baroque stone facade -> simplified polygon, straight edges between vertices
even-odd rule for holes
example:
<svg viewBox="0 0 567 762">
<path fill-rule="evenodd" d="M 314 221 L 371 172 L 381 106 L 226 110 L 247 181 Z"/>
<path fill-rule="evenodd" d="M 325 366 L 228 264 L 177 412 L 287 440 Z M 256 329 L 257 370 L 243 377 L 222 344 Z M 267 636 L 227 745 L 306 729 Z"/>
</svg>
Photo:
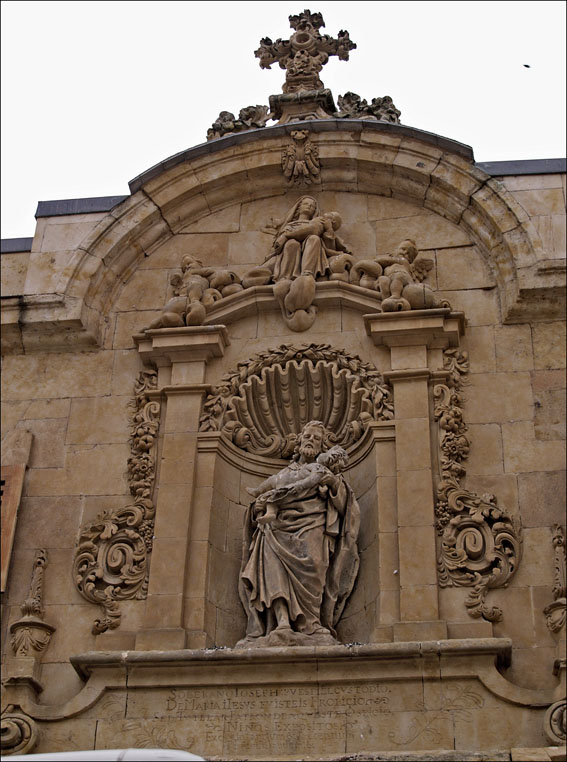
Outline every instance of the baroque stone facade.
<svg viewBox="0 0 567 762">
<path fill-rule="evenodd" d="M 205 148 L 190 149 L 132 180 L 129 194 L 99 211 L 39 214 L 33 243 L 7 242 L 2 256 L 3 384 L 2 433 L 3 754 L 139 746 L 182 748 L 217 759 L 303 757 L 428 759 L 561 759 L 565 742 L 564 347 L 565 169 L 491 174 L 475 163 L 470 147 L 399 124 L 399 114 L 388 96 L 368 102 L 349 92 L 335 106 L 318 73 L 331 53 L 346 61 L 354 46 L 346 32 L 322 36 L 322 16 L 307 11 L 291 18 L 291 40 L 263 40 L 256 54 L 264 67 L 276 61 L 287 71 L 284 91 L 269 103 L 277 125 L 269 127 L 267 106 L 216 121 Z"/>
</svg>

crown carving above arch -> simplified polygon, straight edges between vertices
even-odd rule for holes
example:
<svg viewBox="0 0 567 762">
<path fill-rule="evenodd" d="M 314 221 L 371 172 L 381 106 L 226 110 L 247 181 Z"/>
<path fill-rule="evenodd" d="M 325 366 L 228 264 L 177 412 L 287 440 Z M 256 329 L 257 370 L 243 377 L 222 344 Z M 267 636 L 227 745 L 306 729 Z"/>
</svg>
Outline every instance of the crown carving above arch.
<svg viewBox="0 0 567 762">
<path fill-rule="evenodd" d="M 199 428 L 200 432 L 219 431 L 238 447 L 258 455 L 288 459 L 293 454 L 298 435 L 309 420 L 321 420 L 331 433 L 329 443 L 349 447 L 360 440 L 372 420 L 392 420 L 394 416 L 392 391 L 375 368 L 358 357 L 327 345 L 310 344 L 299 347 L 285 345 L 256 355 L 225 375 L 205 400 Z"/>
</svg>

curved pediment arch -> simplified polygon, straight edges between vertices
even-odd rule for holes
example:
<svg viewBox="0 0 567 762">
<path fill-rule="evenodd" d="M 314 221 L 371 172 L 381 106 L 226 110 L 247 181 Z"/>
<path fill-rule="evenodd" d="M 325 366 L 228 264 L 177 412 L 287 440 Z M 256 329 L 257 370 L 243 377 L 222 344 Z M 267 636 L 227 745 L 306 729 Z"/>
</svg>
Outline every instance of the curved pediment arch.
<svg viewBox="0 0 567 762">
<path fill-rule="evenodd" d="M 500 293 L 503 320 L 514 320 L 521 299 L 529 297 L 530 277 L 542 256 L 542 244 L 528 217 L 504 186 L 474 166 L 470 149 L 457 143 L 402 126 L 351 120 L 305 123 L 317 136 L 321 165 L 320 182 L 312 192 L 337 191 L 378 195 L 409 202 L 436 214 L 460 227 L 479 248 L 495 277 Z M 160 246 L 189 225 L 234 204 L 285 195 L 289 190 L 281 173 L 281 152 L 288 139 L 289 125 L 228 136 L 180 154 L 149 170 L 131 183 L 133 195 L 111 211 L 79 246 L 67 271 L 72 274 L 62 290 L 73 303 L 79 300 L 82 325 L 97 338 L 101 337 L 102 325 L 120 290 L 144 258 L 152 255 Z"/>
</svg>

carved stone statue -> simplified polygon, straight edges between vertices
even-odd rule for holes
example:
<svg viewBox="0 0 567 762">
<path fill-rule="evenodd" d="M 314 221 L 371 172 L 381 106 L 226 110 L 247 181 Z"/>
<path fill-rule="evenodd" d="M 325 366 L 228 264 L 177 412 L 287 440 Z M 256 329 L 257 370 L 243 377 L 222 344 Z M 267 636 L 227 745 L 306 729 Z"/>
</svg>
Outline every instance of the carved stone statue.
<svg viewBox="0 0 567 762">
<path fill-rule="evenodd" d="M 242 562 L 239 585 L 240 597 L 248 618 L 246 637 L 237 644 L 238 648 L 290 645 L 333 645 L 337 643 L 335 629 L 355 582 L 359 564 L 357 541 L 360 521 L 360 510 L 353 492 L 340 472 L 347 464 L 346 452 L 341 447 L 327 448 L 329 433 L 320 421 L 311 421 L 302 430 L 294 458 L 291 463 L 250 493 L 257 498 L 250 505 L 245 518 Z"/>
<path fill-rule="evenodd" d="M 419 253 L 414 241 L 407 239 L 399 244 L 392 254 L 377 257 L 373 260 L 361 260 L 352 267 L 350 278 L 351 282 L 370 289 L 379 291 L 382 301 L 381 307 L 384 312 L 397 311 L 406 311 L 414 309 L 427 309 L 437 307 L 450 306 L 448 302 L 438 300 L 430 286 L 421 283 L 433 266 L 432 260 L 423 257 L 416 262 Z"/>
<path fill-rule="evenodd" d="M 310 196 L 302 196 L 291 208 L 282 221 L 276 221 L 275 236 L 270 252 L 262 267 L 251 270 L 243 280 L 244 287 L 261 282 L 265 283 L 274 282 L 274 293 L 280 305 L 285 322 L 293 331 L 305 331 L 312 325 L 316 317 L 316 309 L 313 305 L 316 280 L 328 276 L 341 279 L 342 271 L 350 267 L 352 259 L 350 250 L 335 232 L 343 222 L 337 211 L 321 214 L 317 201 Z"/>
<path fill-rule="evenodd" d="M 339 118 L 345 118 L 368 119 L 372 120 L 385 121 L 396 124 L 400 123 L 401 112 L 396 108 L 391 97 L 387 96 L 373 98 L 370 105 L 365 99 L 361 99 L 359 95 L 350 91 L 338 97 L 338 112 L 334 115 Z"/>
<path fill-rule="evenodd" d="M 173 275 L 170 281 L 174 295 L 164 306 L 160 315 L 149 325 L 150 329 L 173 327 L 181 327 L 185 325 L 202 325 L 206 316 L 207 309 L 220 299 L 242 290 L 243 288 L 237 275 L 231 271 L 209 267 L 204 267 L 200 261 L 191 255 L 187 255 L 182 260 L 181 269 L 182 273 Z"/>
</svg>

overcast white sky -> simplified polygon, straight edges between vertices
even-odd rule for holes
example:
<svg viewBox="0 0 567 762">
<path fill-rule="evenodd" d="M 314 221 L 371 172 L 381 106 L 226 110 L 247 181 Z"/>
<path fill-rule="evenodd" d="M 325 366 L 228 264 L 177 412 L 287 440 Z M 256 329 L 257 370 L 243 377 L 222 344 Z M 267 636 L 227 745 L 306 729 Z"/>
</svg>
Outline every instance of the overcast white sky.
<svg viewBox="0 0 567 762">
<path fill-rule="evenodd" d="M 336 98 L 350 89 L 367 99 L 388 94 L 402 113 L 401 123 L 436 133 L 473 146 L 476 161 L 565 157 L 565 5 L 563 1 L 460 1 L 449 2 L 272 0 L 261 2 L 114 0 L 50 2 L 2 0 L 2 238 L 33 236 L 37 201 L 128 194 L 128 181 L 159 161 L 206 140 L 206 131 L 222 109 L 237 113 L 243 106 L 268 103 L 269 94 L 280 92 L 286 73 L 277 66 L 262 71 L 253 53 L 263 36 L 290 38 L 288 16 L 309 7 L 322 13 L 327 27 L 322 31 L 335 37 L 340 29 L 347 29 L 357 46 L 347 63 L 332 57 L 320 76 Z"/>
</svg>

